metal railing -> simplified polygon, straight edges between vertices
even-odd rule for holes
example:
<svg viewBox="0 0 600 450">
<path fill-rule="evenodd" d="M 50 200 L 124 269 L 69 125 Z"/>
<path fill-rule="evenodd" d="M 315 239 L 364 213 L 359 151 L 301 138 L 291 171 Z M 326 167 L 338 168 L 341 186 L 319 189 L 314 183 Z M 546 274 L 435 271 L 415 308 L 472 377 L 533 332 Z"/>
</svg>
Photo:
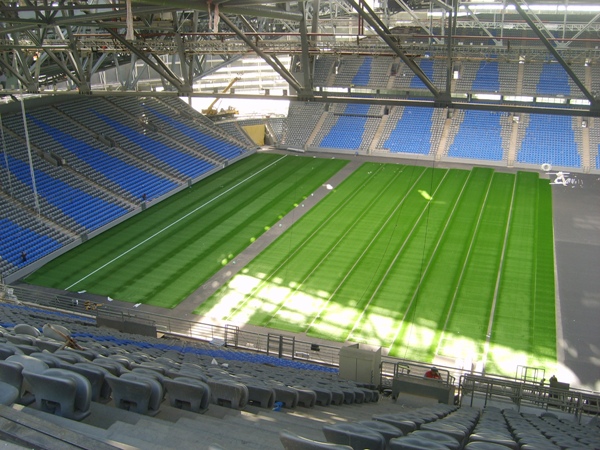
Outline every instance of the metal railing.
<svg viewBox="0 0 600 450">
<path fill-rule="evenodd" d="M 483 398 L 484 406 L 494 400 L 509 401 L 515 405 L 518 411 L 525 406 L 539 409 L 560 411 L 572 414 L 580 421 L 583 414 L 596 415 L 600 413 L 600 395 L 596 393 L 574 389 L 563 389 L 540 384 L 489 376 L 466 374 L 461 377 L 459 385 L 461 405 L 466 404 L 472 406 L 476 397 Z"/>
<path fill-rule="evenodd" d="M 126 308 L 107 303 L 100 303 L 22 286 L 0 285 L 0 297 L 7 301 L 57 309 L 92 319 L 107 318 L 117 322 L 135 322 L 155 325 L 158 333 L 180 338 L 205 341 L 238 349 L 253 351 L 282 358 L 336 367 L 339 365 L 339 346 L 304 341 L 292 336 L 276 333 L 265 334 L 246 330 L 232 324 L 218 325 L 171 317 L 136 309 Z"/>
<path fill-rule="evenodd" d="M 257 352 L 281 358 L 335 367 L 339 367 L 339 346 L 304 341 L 295 337 L 274 332 L 268 334 L 245 330 L 232 324 L 218 325 L 181 319 L 105 303 L 99 303 L 22 286 L 0 285 L 0 300 L 55 309 L 78 315 L 83 318 L 96 319 L 99 315 L 124 322 L 131 321 L 155 325 L 158 333 L 184 339 L 207 341 L 232 348 Z M 468 402 L 472 404 L 475 397 L 483 397 L 484 405 L 495 398 L 507 400 L 520 407 L 527 406 L 543 409 L 552 409 L 570 412 L 580 419 L 583 414 L 600 414 L 600 394 L 574 389 L 558 389 L 527 381 L 472 373 L 464 374 L 458 368 L 436 365 L 445 384 L 456 385 L 457 378 L 461 404 Z M 422 378 L 431 365 L 416 361 L 387 357 L 383 357 L 380 366 L 379 389 L 390 388 L 394 379 L 400 375 L 408 375 Z"/>
<path fill-rule="evenodd" d="M 381 362 L 380 367 L 381 378 L 380 385 L 383 389 L 391 387 L 394 378 L 401 376 L 410 376 L 418 378 L 423 378 L 426 372 L 432 368 L 431 364 L 409 360 L 398 360 L 386 359 Z M 436 366 L 440 374 L 442 383 L 449 385 L 455 385 L 457 369 L 452 367 Z"/>
</svg>

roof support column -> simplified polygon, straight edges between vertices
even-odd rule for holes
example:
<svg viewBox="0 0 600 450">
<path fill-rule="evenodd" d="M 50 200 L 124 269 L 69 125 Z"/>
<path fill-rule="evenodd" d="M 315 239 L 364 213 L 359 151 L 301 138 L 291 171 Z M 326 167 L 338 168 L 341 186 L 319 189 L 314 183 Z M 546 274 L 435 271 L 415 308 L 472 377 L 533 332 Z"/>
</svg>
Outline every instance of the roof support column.
<svg viewBox="0 0 600 450">
<path fill-rule="evenodd" d="M 312 68 L 309 61 L 309 49 L 307 33 L 306 8 L 306 2 L 299 2 L 299 7 L 302 13 L 303 18 L 300 20 L 299 24 L 301 43 L 301 59 L 303 78 L 304 86 L 306 93 L 313 91 L 313 83 Z M 313 9 L 313 19 L 315 17 Z M 317 12 L 317 19 L 318 17 L 318 10 Z"/>
</svg>

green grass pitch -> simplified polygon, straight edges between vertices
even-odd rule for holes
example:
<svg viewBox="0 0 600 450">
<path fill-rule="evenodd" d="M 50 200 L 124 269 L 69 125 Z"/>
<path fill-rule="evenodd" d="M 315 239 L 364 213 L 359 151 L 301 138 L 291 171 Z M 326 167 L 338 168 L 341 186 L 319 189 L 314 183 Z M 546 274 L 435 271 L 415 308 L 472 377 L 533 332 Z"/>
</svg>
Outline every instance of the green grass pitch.
<svg viewBox="0 0 600 450">
<path fill-rule="evenodd" d="M 521 172 L 516 175 L 495 172 L 491 169 L 451 170 L 389 164 L 365 163 L 198 309 L 196 313 L 221 320 L 264 326 L 326 339 L 374 344 L 389 348 L 391 356 L 430 361 L 437 355 L 485 365 L 488 372 L 514 375 L 517 364 L 551 368 L 556 362 L 554 267 L 550 186 L 536 174 Z"/>
<path fill-rule="evenodd" d="M 241 324 L 246 323 L 333 340 L 365 343 L 387 347 L 391 355 L 409 359 L 432 360 L 436 355 L 485 365 L 487 373 L 515 374 L 515 364 L 551 368 L 556 362 L 554 263 L 551 192 L 549 183 L 534 173 L 502 174 L 491 169 L 451 170 L 394 164 L 364 163 L 194 312 L 200 315 Z M 28 283 L 105 295 L 119 300 L 173 308 L 343 167 L 348 161 L 294 156 L 260 154 L 249 157 L 166 200 L 63 255 L 26 278 Z"/>
<path fill-rule="evenodd" d="M 124 301 L 173 308 L 188 296 L 248 245 L 345 165 L 348 161 L 318 159 L 276 155 L 258 154 L 237 163 L 139 214 L 56 259 L 26 278 L 27 283 L 98 294 Z"/>
</svg>

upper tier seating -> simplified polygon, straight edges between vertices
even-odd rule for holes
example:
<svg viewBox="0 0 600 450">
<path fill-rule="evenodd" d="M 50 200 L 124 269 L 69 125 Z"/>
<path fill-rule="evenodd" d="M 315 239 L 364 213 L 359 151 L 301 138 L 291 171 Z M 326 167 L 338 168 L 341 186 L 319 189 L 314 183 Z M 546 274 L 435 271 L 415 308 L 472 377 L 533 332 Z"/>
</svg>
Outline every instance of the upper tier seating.
<svg viewBox="0 0 600 450">
<path fill-rule="evenodd" d="M 235 136 L 237 140 L 245 142 L 248 145 L 254 145 L 254 144 L 247 134 L 243 130 L 243 126 L 257 125 L 265 122 L 261 119 L 256 120 L 248 121 L 243 121 L 243 123 L 240 121 L 223 121 L 218 123 L 217 126 L 225 132 L 231 136 Z"/>
<path fill-rule="evenodd" d="M 591 164 L 591 168 L 600 169 L 600 119 L 595 118 L 590 121 L 588 126 L 589 130 L 590 160 Z"/>
<path fill-rule="evenodd" d="M 383 110 L 382 106 L 363 104 L 345 104 L 341 105 L 331 105 L 330 111 L 325 113 L 325 119 L 319 131 L 315 136 L 313 145 L 317 147 L 326 148 L 334 148 L 342 150 L 366 150 L 370 145 L 378 127 Z"/>
<path fill-rule="evenodd" d="M 214 165 L 198 155 L 193 154 L 180 146 L 175 142 L 155 132 L 145 130 L 141 123 L 126 114 L 104 99 L 89 98 L 84 101 L 76 102 L 62 103 L 56 106 L 74 119 L 86 124 L 92 129 L 97 130 L 106 136 L 115 140 L 119 146 L 152 163 L 169 173 L 183 180 L 190 178 L 195 178 L 210 170 Z"/>
<path fill-rule="evenodd" d="M 141 101 L 135 98 L 119 97 L 110 100 L 131 113 L 137 112 L 155 126 L 157 126 L 160 133 L 175 139 L 178 143 L 183 144 L 190 149 L 209 159 L 213 159 L 220 162 L 233 159 L 246 152 L 248 148 L 253 148 L 254 144 L 242 138 L 241 142 L 244 142 L 245 148 L 233 140 L 238 136 L 225 133 L 223 137 L 218 135 L 209 128 L 199 124 L 185 123 L 189 121 L 182 117 L 172 118 L 157 99 L 146 98 Z"/>
<path fill-rule="evenodd" d="M 498 62 L 494 61 L 482 61 L 480 65 L 472 85 L 472 91 L 479 92 L 499 92 L 500 90 L 499 71 Z"/>
<path fill-rule="evenodd" d="M 542 69 L 539 81 L 536 89 L 536 93 L 542 95 L 570 95 L 571 91 L 569 83 L 569 76 L 561 65 L 557 63 L 546 63 L 542 65 Z"/>
<path fill-rule="evenodd" d="M 328 86 L 328 81 L 329 77 L 333 72 L 334 65 L 336 61 L 335 57 L 330 56 L 326 55 L 321 55 L 316 58 L 315 63 L 313 79 L 314 86 Z"/>
</svg>

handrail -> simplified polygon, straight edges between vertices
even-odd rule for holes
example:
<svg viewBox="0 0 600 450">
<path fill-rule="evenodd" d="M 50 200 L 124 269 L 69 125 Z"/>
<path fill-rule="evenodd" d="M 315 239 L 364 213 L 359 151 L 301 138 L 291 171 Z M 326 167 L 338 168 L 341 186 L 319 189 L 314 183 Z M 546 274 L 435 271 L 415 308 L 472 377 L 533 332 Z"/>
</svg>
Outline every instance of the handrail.
<svg viewBox="0 0 600 450">
<path fill-rule="evenodd" d="M 519 412 L 521 407 L 526 406 L 547 410 L 558 410 L 573 414 L 580 421 L 583 414 L 596 415 L 600 413 L 600 394 L 574 389 L 562 389 L 541 384 L 481 375 L 466 374 L 460 377 L 460 405 L 469 400 L 469 405 L 472 407 L 476 394 L 483 395 L 484 407 L 495 397 L 515 403 Z"/>
<path fill-rule="evenodd" d="M 96 302 L 21 286 L 10 286 L 0 284 L 0 300 L 3 300 L 46 308 L 58 309 L 90 319 L 107 316 L 114 320 L 131 321 L 155 325 L 158 332 L 180 338 L 207 341 L 234 348 L 280 356 L 284 358 L 333 367 L 339 366 L 339 346 L 329 345 L 300 340 L 286 336 L 283 348 L 276 351 L 269 347 L 269 335 L 245 330 L 230 324 L 218 325 L 170 317 L 146 311 L 128 308 L 124 308 L 114 304 Z"/>
<path fill-rule="evenodd" d="M 0 285 L 0 300 L 61 310 L 88 319 L 94 319 L 100 314 L 122 319 L 154 324 L 158 332 L 181 338 L 207 341 L 239 349 L 258 352 L 289 359 L 332 367 L 339 367 L 339 346 L 304 341 L 275 332 L 267 334 L 244 330 L 232 324 L 217 325 L 175 318 L 105 303 L 98 303 L 21 286 Z M 455 385 L 457 377 L 461 404 L 469 398 L 472 405 L 475 394 L 483 395 L 485 404 L 494 397 L 508 399 L 519 407 L 525 405 L 548 409 L 561 409 L 573 413 L 580 419 L 582 414 L 600 414 L 600 394 L 576 389 L 558 389 L 520 380 L 473 373 L 462 373 L 459 369 L 447 366 L 437 365 L 445 384 Z M 384 356 L 380 364 L 380 389 L 391 387 L 393 379 L 401 375 L 423 377 L 425 372 L 431 368 L 432 364 Z"/>
</svg>

